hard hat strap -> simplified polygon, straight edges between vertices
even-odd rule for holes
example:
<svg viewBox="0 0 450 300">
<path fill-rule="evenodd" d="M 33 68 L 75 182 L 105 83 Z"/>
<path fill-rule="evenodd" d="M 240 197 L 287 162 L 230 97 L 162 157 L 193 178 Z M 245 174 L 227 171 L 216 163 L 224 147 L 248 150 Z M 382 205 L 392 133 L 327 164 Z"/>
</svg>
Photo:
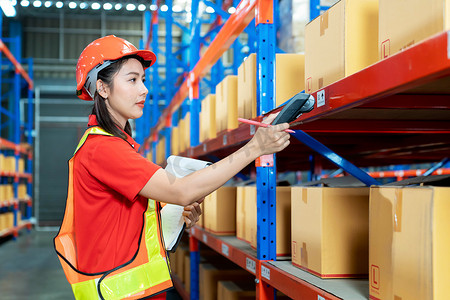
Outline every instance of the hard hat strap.
<svg viewBox="0 0 450 300">
<path fill-rule="evenodd" d="M 93 99 L 95 94 L 96 88 L 96 82 L 98 78 L 97 77 L 99 72 L 109 66 L 117 60 L 108 60 L 106 61 L 105 61 L 101 64 L 99 64 L 91 70 L 88 72 L 86 80 L 84 86 L 87 92 L 92 98 Z"/>
</svg>

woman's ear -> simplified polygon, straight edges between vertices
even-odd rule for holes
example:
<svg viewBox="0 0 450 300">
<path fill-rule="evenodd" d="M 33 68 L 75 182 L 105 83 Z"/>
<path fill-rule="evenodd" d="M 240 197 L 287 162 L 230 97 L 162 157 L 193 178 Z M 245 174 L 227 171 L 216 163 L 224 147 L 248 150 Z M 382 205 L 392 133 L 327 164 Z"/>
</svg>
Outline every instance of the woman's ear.
<svg viewBox="0 0 450 300">
<path fill-rule="evenodd" d="M 98 79 L 96 83 L 96 88 L 99 95 L 106 99 L 108 98 L 108 89 L 106 85 L 102 80 Z"/>
</svg>

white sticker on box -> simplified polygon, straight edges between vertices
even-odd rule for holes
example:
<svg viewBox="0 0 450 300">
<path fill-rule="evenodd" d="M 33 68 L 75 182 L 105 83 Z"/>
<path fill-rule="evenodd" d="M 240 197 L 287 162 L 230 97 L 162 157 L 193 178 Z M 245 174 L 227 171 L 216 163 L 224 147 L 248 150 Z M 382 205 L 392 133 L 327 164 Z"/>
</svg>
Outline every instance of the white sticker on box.
<svg viewBox="0 0 450 300">
<path fill-rule="evenodd" d="M 249 258 L 246 258 L 246 269 L 255 274 L 256 274 L 256 262 L 253 260 Z"/>
<path fill-rule="evenodd" d="M 206 245 L 207 243 L 207 235 L 205 234 L 203 234 L 203 241 Z"/>
<path fill-rule="evenodd" d="M 325 90 L 323 89 L 317 92 L 317 107 L 321 107 L 321 106 L 325 105 Z"/>
<path fill-rule="evenodd" d="M 270 280 L 270 269 L 266 268 L 268 267 L 262 266 L 261 267 L 261 277 L 263 277 L 269 280 Z"/>
<path fill-rule="evenodd" d="M 229 256 L 229 249 L 228 245 L 227 245 L 223 243 L 222 244 L 222 252 L 225 256 Z"/>
<path fill-rule="evenodd" d="M 447 38 L 448 36 L 447 43 L 447 49 L 448 59 L 450 59 L 450 31 L 447 31 Z"/>
</svg>

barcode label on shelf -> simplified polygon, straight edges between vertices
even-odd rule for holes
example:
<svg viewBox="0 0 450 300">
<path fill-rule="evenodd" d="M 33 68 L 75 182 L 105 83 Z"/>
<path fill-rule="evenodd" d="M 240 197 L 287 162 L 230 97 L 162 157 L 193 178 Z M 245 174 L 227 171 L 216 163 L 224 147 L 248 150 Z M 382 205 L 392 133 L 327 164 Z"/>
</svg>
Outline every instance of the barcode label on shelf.
<svg viewBox="0 0 450 300">
<path fill-rule="evenodd" d="M 224 135 L 223 138 L 223 145 L 227 145 L 227 135 Z"/>
<path fill-rule="evenodd" d="M 318 300 L 327 300 L 325 298 L 319 295 L 318 296 Z"/>
<path fill-rule="evenodd" d="M 254 125 L 250 125 L 250 135 L 254 135 L 256 131 L 256 126 Z"/>
<path fill-rule="evenodd" d="M 229 249 L 228 245 L 227 245 L 223 243 L 222 244 L 222 252 L 225 256 L 229 256 Z"/>
<path fill-rule="evenodd" d="M 193 226 L 190 230 L 190 233 L 193 235 L 195 235 L 195 229 Z"/>
<path fill-rule="evenodd" d="M 205 142 L 203 145 L 203 152 L 206 152 L 207 151 L 207 147 Z"/>
<path fill-rule="evenodd" d="M 207 243 L 207 235 L 205 234 L 204 233 L 202 239 L 204 243 Z"/>
<path fill-rule="evenodd" d="M 246 258 L 246 269 L 251 272 L 255 274 L 256 274 L 256 262 L 253 260 L 249 258 Z"/>
<path fill-rule="evenodd" d="M 324 89 L 317 92 L 317 107 L 321 107 L 321 106 L 325 105 L 325 91 Z"/>
<path fill-rule="evenodd" d="M 267 268 L 263 266 L 261 266 L 261 277 L 263 277 L 269 280 L 270 280 L 270 269 Z"/>
</svg>

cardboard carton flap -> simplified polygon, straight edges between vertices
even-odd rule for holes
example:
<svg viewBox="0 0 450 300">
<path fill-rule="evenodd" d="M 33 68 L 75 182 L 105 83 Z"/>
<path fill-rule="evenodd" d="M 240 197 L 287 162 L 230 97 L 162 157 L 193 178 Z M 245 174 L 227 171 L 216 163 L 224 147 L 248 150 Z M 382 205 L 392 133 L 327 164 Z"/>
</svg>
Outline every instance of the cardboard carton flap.
<svg viewBox="0 0 450 300">
<path fill-rule="evenodd" d="M 446 187 L 450 186 L 450 175 L 434 175 L 432 176 L 420 176 L 399 181 L 387 184 L 384 186 L 405 186 L 416 185 L 437 186 Z"/>
</svg>

